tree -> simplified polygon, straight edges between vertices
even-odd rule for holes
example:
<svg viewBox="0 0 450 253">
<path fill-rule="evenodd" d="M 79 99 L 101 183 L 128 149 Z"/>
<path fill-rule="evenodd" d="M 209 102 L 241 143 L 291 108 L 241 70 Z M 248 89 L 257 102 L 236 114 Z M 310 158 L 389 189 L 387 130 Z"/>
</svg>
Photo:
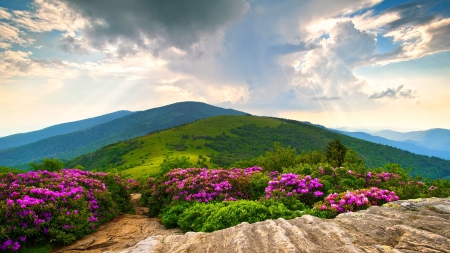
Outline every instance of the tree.
<svg viewBox="0 0 450 253">
<path fill-rule="evenodd" d="M 326 149 L 326 153 L 327 161 L 334 167 L 341 167 L 345 160 L 346 153 L 348 149 L 341 143 L 339 139 L 335 139 L 334 141 L 330 141 L 327 146 Z"/>
<path fill-rule="evenodd" d="M 270 171 L 277 171 L 281 172 L 283 168 L 293 167 L 297 162 L 296 155 L 297 157 L 296 149 L 288 147 L 286 148 L 281 147 L 280 142 L 275 142 L 274 146 L 274 150 L 266 152 L 265 156 L 259 157 L 259 163 L 265 170 Z"/>
<path fill-rule="evenodd" d="M 43 164 L 31 163 L 29 164 L 31 168 L 32 171 L 42 170 L 46 170 L 52 172 L 61 170 L 64 166 L 64 163 L 58 159 L 54 158 L 55 159 L 45 158 L 44 159 L 42 163 Z"/>
</svg>

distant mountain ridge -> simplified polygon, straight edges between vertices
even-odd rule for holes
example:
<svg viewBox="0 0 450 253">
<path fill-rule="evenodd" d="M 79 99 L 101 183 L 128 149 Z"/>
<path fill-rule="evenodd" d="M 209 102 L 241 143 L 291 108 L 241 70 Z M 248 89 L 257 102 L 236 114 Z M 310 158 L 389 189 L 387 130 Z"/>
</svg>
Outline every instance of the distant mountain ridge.
<svg viewBox="0 0 450 253">
<path fill-rule="evenodd" d="M 193 122 L 197 120 L 212 116 L 223 115 L 245 115 L 246 113 L 230 109 L 226 109 L 198 102 L 182 102 L 138 112 L 83 130 L 66 134 L 55 136 L 37 141 L 23 146 L 12 148 L 0 151 L 0 166 L 8 166 L 27 163 L 40 160 L 46 157 L 53 158 L 68 159 L 94 151 L 106 145 L 148 134 L 148 133 L 173 127 Z"/>
<path fill-rule="evenodd" d="M 413 143 L 420 146 L 435 150 L 443 150 L 450 151 L 450 130 L 446 129 L 437 128 L 423 131 L 402 132 L 398 132 L 389 130 L 380 131 L 373 133 L 373 135 L 382 137 L 387 139 L 404 142 Z"/>
<path fill-rule="evenodd" d="M 89 128 L 132 114 L 134 112 L 123 110 L 99 116 L 81 120 L 54 125 L 43 129 L 25 133 L 20 133 L 7 136 L 0 138 L 0 150 L 3 150 L 9 148 L 21 146 L 47 138 L 55 136 L 69 133 L 78 131 Z"/>
<path fill-rule="evenodd" d="M 409 151 L 409 152 L 422 155 L 439 157 L 440 158 L 450 160 L 450 151 L 442 150 L 435 150 L 424 147 L 417 144 L 413 142 L 406 142 L 390 140 L 386 138 L 371 135 L 366 133 L 360 132 L 347 132 L 341 131 L 339 132 L 352 137 L 368 141 L 379 144 L 386 145 L 404 150 Z"/>
</svg>

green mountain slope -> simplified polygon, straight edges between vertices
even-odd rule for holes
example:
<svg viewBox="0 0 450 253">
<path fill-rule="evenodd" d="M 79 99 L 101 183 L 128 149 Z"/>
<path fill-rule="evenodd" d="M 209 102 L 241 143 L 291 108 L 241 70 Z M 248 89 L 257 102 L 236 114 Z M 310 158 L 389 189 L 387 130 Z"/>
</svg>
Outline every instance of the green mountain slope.
<svg viewBox="0 0 450 253">
<path fill-rule="evenodd" d="M 24 145 L 44 139 L 59 135 L 65 134 L 78 131 L 96 126 L 134 113 L 130 111 L 118 111 L 115 112 L 87 119 L 71 122 L 56 125 L 52 126 L 39 130 L 25 133 L 21 133 L 8 136 L 0 138 L 0 150 Z"/>
<path fill-rule="evenodd" d="M 193 163 L 205 164 L 209 167 L 228 166 L 237 160 L 252 158 L 263 154 L 267 151 L 272 149 L 274 142 L 279 141 L 281 145 L 295 147 L 298 152 L 319 149 L 323 150 L 329 141 L 340 138 L 343 144 L 360 154 L 367 166 L 372 167 L 380 167 L 390 162 L 401 164 L 405 168 L 412 168 L 411 175 L 419 175 L 432 178 L 442 178 L 450 176 L 450 161 L 432 157 L 417 155 L 402 150 L 357 139 L 308 124 L 290 120 L 251 116 L 219 116 L 205 119 L 186 125 L 166 130 L 131 140 L 110 145 L 92 153 L 78 157 L 68 163 L 68 168 L 80 164 L 87 169 L 107 170 L 116 169 L 132 176 L 138 176 L 157 172 L 160 165 L 167 156 L 188 156 Z"/>
<path fill-rule="evenodd" d="M 229 109 L 225 109 L 198 102 L 183 102 L 139 112 L 84 130 L 45 139 L 19 147 L 7 149 L 0 152 L 0 165 L 9 166 L 17 164 L 21 164 L 40 160 L 46 157 L 52 158 L 69 159 L 94 151 L 106 145 L 144 135 L 151 132 L 193 122 L 200 119 L 218 115 L 244 115 L 245 113 L 238 111 Z"/>
</svg>

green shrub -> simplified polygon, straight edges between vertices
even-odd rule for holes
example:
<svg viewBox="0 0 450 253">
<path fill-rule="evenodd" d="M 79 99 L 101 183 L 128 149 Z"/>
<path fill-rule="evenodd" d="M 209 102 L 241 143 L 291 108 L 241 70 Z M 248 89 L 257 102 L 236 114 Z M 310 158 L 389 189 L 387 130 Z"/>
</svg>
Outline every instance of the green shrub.
<svg viewBox="0 0 450 253">
<path fill-rule="evenodd" d="M 204 231 L 203 227 L 207 219 L 214 213 L 218 212 L 222 208 L 230 204 L 232 202 L 221 202 L 217 203 L 212 203 L 208 204 L 202 203 L 196 203 L 184 211 L 179 217 L 178 224 L 180 228 L 186 231 Z"/>
<path fill-rule="evenodd" d="M 265 196 L 265 189 L 268 185 L 268 183 L 270 179 L 267 174 L 268 173 L 264 173 L 260 172 L 262 173 L 256 173 L 252 175 L 248 188 L 248 195 L 250 200 L 257 200 Z"/>
<path fill-rule="evenodd" d="M 183 204 L 171 207 L 164 215 L 163 219 L 172 226 L 177 218 L 174 216 L 184 209 L 178 219 L 178 224 L 184 231 L 197 231 L 210 232 L 234 226 L 244 222 L 253 223 L 270 219 L 284 218 L 289 219 L 301 216 L 305 206 L 300 202 L 294 198 L 286 198 L 285 202 L 290 206 L 297 209 L 291 209 L 280 201 L 276 201 L 271 199 L 260 202 L 247 200 L 241 200 L 233 202 L 222 202 L 203 204 L 199 203 L 189 206 L 186 210 Z"/>
<path fill-rule="evenodd" d="M 168 207 L 163 210 L 160 216 L 163 223 L 166 228 L 174 228 L 178 226 L 178 221 L 182 213 L 191 206 L 194 204 L 192 202 L 188 202 L 182 201 L 184 202 L 179 202 L 169 208 Z"/>
<path fill-rule="evenodd" d="M 260 203 L 255 201 L 241 200 L 234 202 L 229 202 L 229 204 L 219 209 L 207 218 L 203 226 L 201 231 L 206 232 L 210 232 L 230 227 L 235 226 L 243 222 L 254 223 L 259 221 L 263 221 L 271 217 L 270 213 L 267 207 Z"/>
<path fill-rule="evenodd" d="M 129 193 L 121 181 L 120 177 L 116 174 L 107 173 L 105 177 L 99 177 L 98 179 L 104 182 L 106 187 L 111 194 L 111 196 L 113 200 L 117 205 L 120 213 L 132 213 L 134 210 L 133 205 L 131 202 L 131 197 Z"/>
</svg>

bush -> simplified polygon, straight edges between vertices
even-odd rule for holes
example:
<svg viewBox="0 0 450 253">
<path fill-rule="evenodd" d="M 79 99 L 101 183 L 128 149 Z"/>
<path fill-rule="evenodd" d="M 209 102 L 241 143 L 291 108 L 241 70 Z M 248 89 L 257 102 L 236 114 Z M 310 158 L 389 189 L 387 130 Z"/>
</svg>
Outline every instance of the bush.
<svg viewBox="0 0 450 253">
<path fill-rule="evenodd" d="M 180 228 L 186 231 L 204 231 L 203 227 L 209 217 L 214 213 L 215 213 L 223 207 L 227 206 L 231 202 L 220 202 L 214 204 L 196 203 L 184 211 L 179 217 L 178 224 Z"/>
<path fill-rule="evenodd" d="M 263 172 L 259 173 L 256 173 L 252 175 L 248 188 L 248 198 L 251 200 L 257 200 L 263 197 L 266 195 L 265 190 L 270 180 L 267 173 L 261 173 Z"/>
<path fill-rule="evenodd" d="M 336 193 L 328 195 L 325 199 L 325 201 L 317 202 L 314 206 L 314 208 L 323 211 L 330 211 L 336 213 L 341 213 L 351 211 L 355 211 L 367 209 L 369 206 L 376 205 L 381 205 L 388 202 L 394 201 L 400 199 L 394 192 L 374 187 L 370 189 L 364 189 L 352 191 L 348 191 L 340 194 Z"/>
<path fill-rule="evenodd" d="M 111 174 L 109 173 L 102 177 L 97 179 L 104 181 L 106 187 L 111 194 L 113 201 L 117 204 L 119 212 L 124 213 L 131 213 L 135 210 L 131 202 L 131 198 L 130 193 L 126 188 L 125 183 L 127 181 L 122 181 L 117 174 Z"/>
<path fill-rule="evenodd" d="M 170 208 L 166 207 L 162 212 L 160 216 L 162 222 L 166 228 L 174 228 L 178 226 L 178 220 L 180 219 L 180 215 L 188 208 L 193 205 L 193 204 L 194 203 L 182 201 L 184 202 L 179 202 L 170 207 Z"/>
<path fill-rule="evenodd" d="M 228 200 L 247 199 L 249 194 L 248 189 L 252 176 L 262 170 L 259 166 L 245 169 L 217 169 L 209 170 L 205 168 L 199 168 L 177 169 L 173 170 L 162 177 L 157 179 L 149 179 L 142 192 L 144 199 L 142 203 L 149 207 L 151 216 L 157 216 L 165 206 L 169 205 L 173 201 L 179 201 L 200 202 L 207 203 L 211 201 L 224 200 Z"/>
<path fill-rule="evenodd" d="M 268 182 L 268 186 L 265 191 L 266 191 L 266 198 L 276 198 L 276 199 L 288 197 L 295 197 L 299 199 L 304 203 L 311 205 L 323 196 L 321 189 L 324 186 L 320 183 L 318 178 L 312 178 L 309 175 L 303 176 L 296 174 L 288 173 L 290 174 L 282 174 L 276 178 Z"/>
<path fill-rule="evenodd" d="M 306 209 L 304 205 L 294 198 L 286 198 L 285 201 L 291 206 L 299 209 L 291 209 L 281 201 L 276 201 L 272 199 L 261 201 L 263 202 L 245 200 L 211 203 L 197 203 L 190 206 L 181 213 L 178 220 L 178 224 L 184 231 L 197 231 L 210 232 L 234 226 L 244 222 L 252 223 L 266 220 L 267 219 L 274 219 L 281 218 L 290 219 L 301 216 L 304 210 Z M 185 208 L 186 204 L 182 204 L 173 207 L 164 215 L 171 216 L 163 219 L 168 221 L 172 226 L 176 219 L 175 215 Z"/>
<path fill-rule="evenodd" d="M 274 145 L 274 150 L 266 152 L 265 156 L 260 157 L 258 160 L 259 164 L 268 172 L 277 171 L 282 171 L 283 168 L 291 167 L 298 163 L 296 159 L 296 149 L 288 147 L 286 148 L 281 147 L 277 141 Z"/>
<path fill-rule="evenodd" d="M 82 236 L 91 233 L 95 230 L 97 226 L 117 216 L 119 209 L 103 182 L 96 178 L 105 178 L 106 173 L 92 173 L 84 171 L 65 169 L 59 172 L 41 171 L 15 174 L 11 173 L 0 175 L 0 250 L 17 250 L 23 244 L 29 242 L 38 243 L 46 243 L 51 242 L 67 244 Z"/>
</svg>

